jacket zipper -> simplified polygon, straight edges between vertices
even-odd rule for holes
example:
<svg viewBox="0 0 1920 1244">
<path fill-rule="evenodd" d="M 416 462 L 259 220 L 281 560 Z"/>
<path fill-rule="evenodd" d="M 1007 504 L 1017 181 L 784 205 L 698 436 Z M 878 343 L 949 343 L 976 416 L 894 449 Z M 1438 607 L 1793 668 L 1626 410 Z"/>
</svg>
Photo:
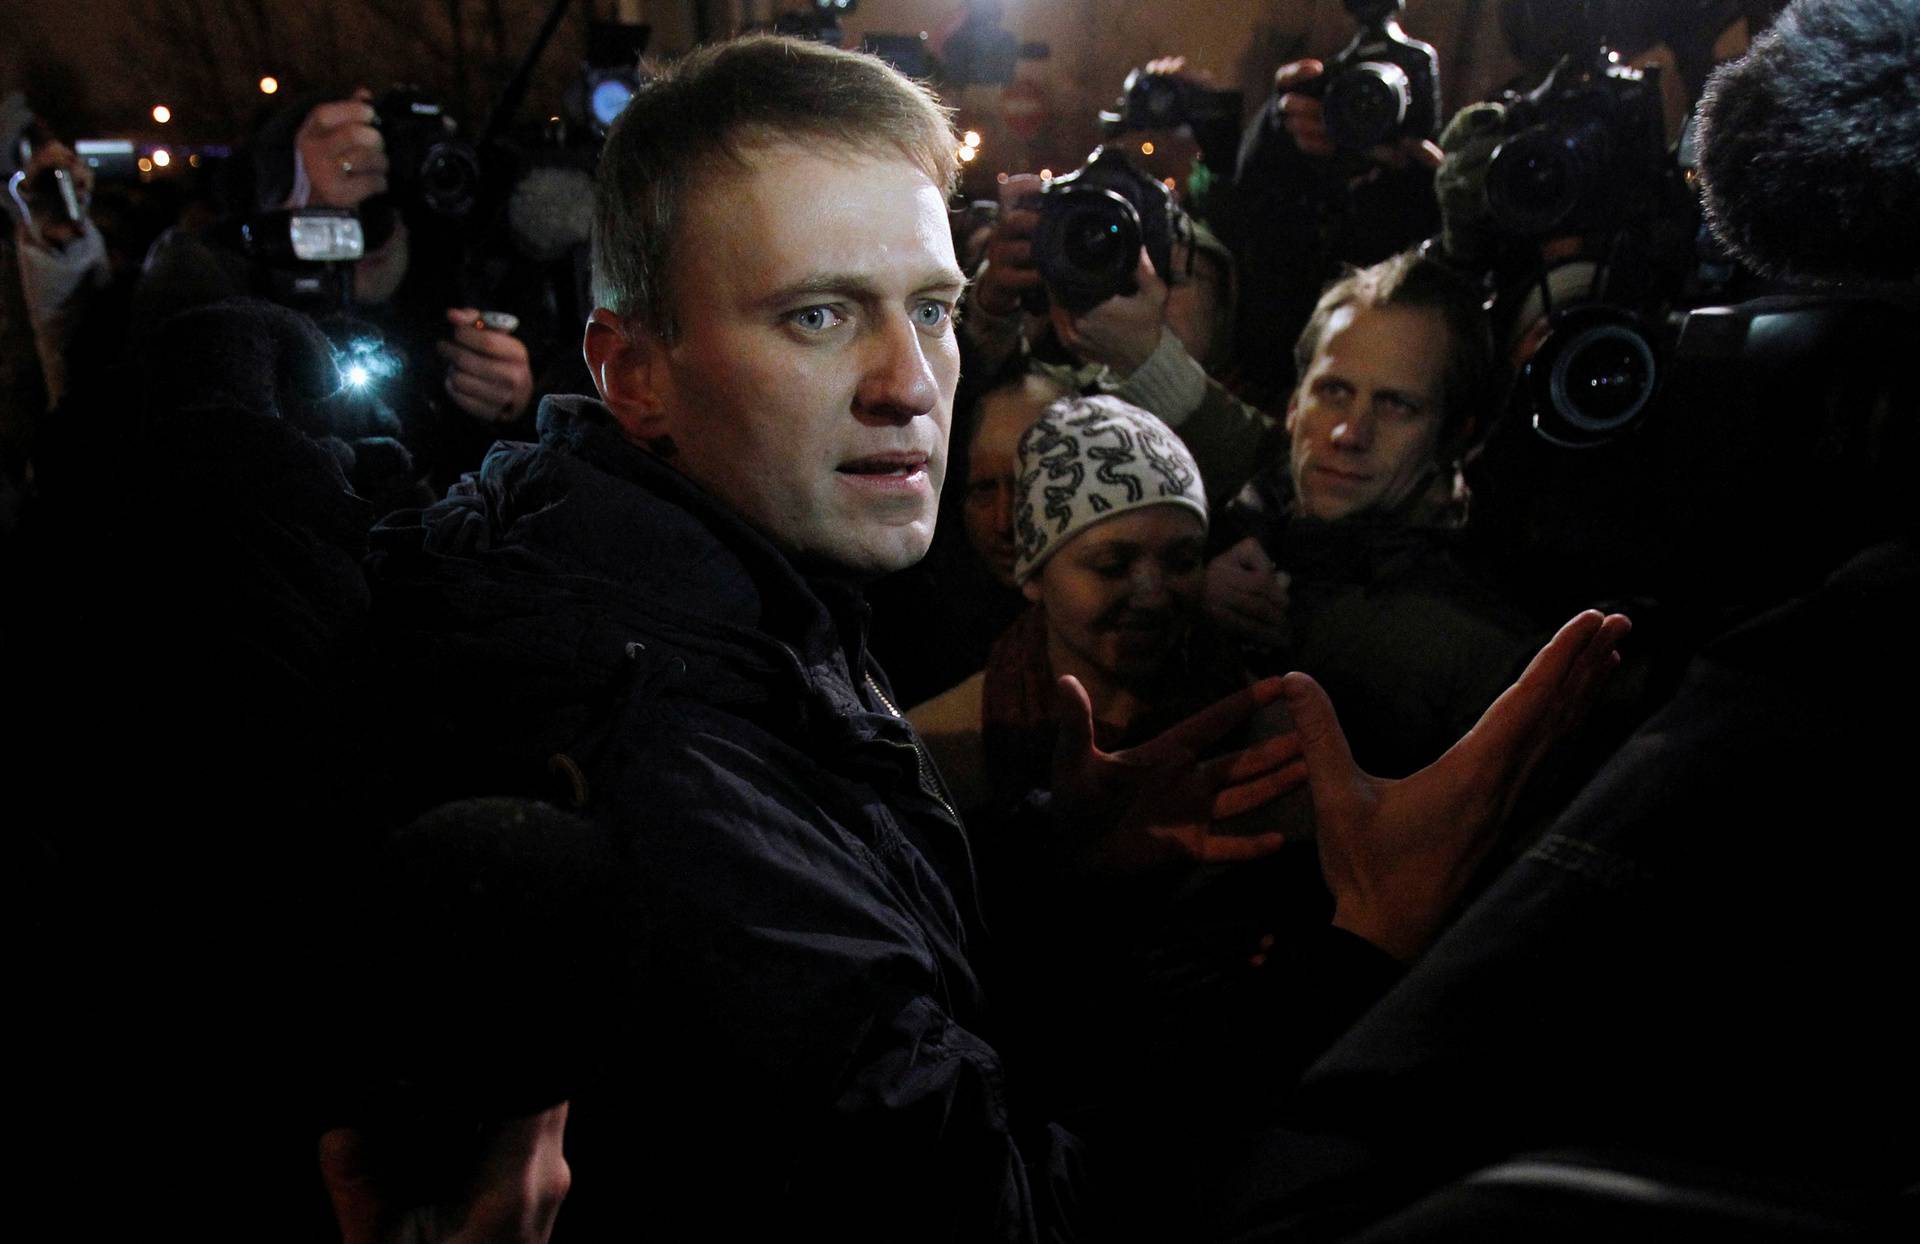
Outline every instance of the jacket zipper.
<svg viewBox="0 0 1920 1244">
<path fill-rule="evenodd" d="M 912 732 L 909 722 L 909 733 L 916 755 L 918 771 L 924 789 L 932 795 L 956 825 L 961 824 L 957 813 L 942 793 L 942 787 L 930 759 L 916 733 Z M 869 670 L 863 673 L 864 681 L 879 701 L 896 720 L 906 721 L 903 715 L 881 689 Z"/>
</svg>

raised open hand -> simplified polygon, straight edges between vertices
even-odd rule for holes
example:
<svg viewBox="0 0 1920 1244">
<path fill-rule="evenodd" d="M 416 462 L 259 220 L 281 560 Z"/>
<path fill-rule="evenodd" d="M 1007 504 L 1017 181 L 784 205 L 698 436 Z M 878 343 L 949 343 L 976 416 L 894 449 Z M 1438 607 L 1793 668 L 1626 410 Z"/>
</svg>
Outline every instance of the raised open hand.
<svg viewBox="0 0 1920 1244">
<path fill-rule="evenodd" d="M 1260 807 L 1306 780 L 1299 735 L 1285 734 L 1223 756 L 1200 761 L 1202 753 L 1283 693 L 1281 679 L 1267 679 L 1223 699 L 1139 746 L 1108 754 L 1095 745 L 1091 702 L 1082 684 L 1069 675 L 1055 681 L 1055 714 L 1060 727 L 1054 760 L 1054 807 L 1073 861 L 1098 871 L 1131 872 L 1175 862 L 1224 863 L 1256 859 L 1276 851 L 1286 839 L 1277 832 L 1241 835 L 1214 832 L 1215 824 Z"/>
<path fill-rule="evenodd" d="M 1328 697 L 1309 676 L 1294 672 L 1281 680 L 1308 770 L 1323 870 L 1336 901 L 1334 923 L 1409 961 L 1429 944 L 1497 835 L 1525 781 L 1547 751 L 1582 720 L 1606 674 L 1618 664 L 1617 645 L 1631 626 L 1624 616 L 1587 611 L 1570 620 L 1536 656 L 1516 683 L 1500 696 L 1468 734 L 1431 765 L 1401 781 L 1376 779 L 1357 768 Z"/>
</svg>

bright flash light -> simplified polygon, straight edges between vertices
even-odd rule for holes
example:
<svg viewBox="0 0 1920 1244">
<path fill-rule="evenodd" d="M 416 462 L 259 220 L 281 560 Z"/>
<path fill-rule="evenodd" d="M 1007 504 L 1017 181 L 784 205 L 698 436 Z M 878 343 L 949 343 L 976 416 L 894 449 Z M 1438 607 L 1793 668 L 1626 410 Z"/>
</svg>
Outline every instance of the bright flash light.
<svg viewBox="0 0 1920 1244">
<path fill-rule="evenodd" d="M 971 149 L 977 148 L 981 145 L 982 139 L 978 131 L 968 130 L 963 136 L 963 141 L 966 147 Z"/>
<path fill-rule="evenodd" d="M 140 157 L 137 162 L 138 167 L 141 172 L 146 173 L 151 172 L 153 168 L 153 163 L 148 157 Z"/>
<path fill-rule="evenodd" d="M 402 361 L 386 349 L 378 337 L 356 339 L 336 349 L 335 359 L 344 389 L 357 393 L 377 393 L 382 385 L 401 373 Z"/>
<path fill-rule="evenodd" d="M 279 88 L 279 82 L 274 76 L 269 75 L 259 78 L 258 88 L 262 94 L 274 94 Z"/>
<path fill-rule="evenodd" d="M 1176 189 L 1176 182 L 1173 177 L 1163 178 L 1163 185 L 1170 191 Z"/>
<path fill-rule="evenodd" d="M 964 163 L 969 162 L 976 158 L 978 154 L 975 148 L 963 146 L 956 150 L 957 158 Z"/>
<path fill-rule="evenodd" d="M 1051 168 L 1042 168 L 1039 174 L 1043 180 L 1050 180 L 1053 175 Z"/>
<path fill-rule="evenodd" d="M 1141 144 L 1140 152 L 1144 156 L 1150 156 L 1154 154 L 1155 150 L 1155 145 L 1150 141 L 1146 141 Z"/>
<path fill-rule="evenodd" d="M 169 167 L 171 160 L 170 152 L 162 147 L 154 151 L 151 158 L 154 165 L 161 168 Z"/>
<path fill-rule="evenodd" d="M 155 105 L 151 112 L 152 117 L 155 122 L 164 124 L 170 121 L 172 116 L 171 109 L 164 105 Z"/>
</svg>

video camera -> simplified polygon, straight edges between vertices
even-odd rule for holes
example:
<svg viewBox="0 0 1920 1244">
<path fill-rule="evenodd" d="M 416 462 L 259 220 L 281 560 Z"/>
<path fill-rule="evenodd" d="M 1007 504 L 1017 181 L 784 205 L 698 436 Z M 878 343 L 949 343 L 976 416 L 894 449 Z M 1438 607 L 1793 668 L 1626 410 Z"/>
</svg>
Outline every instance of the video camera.
<svg viewBox="0 0 1920 1244">
<path fill-rule="evenodd" d="M 1397 21 L 1405 0 L 1343 0 L 1345 9 L 1362 26 L 1351 42 L 1327 63 L 1324 76 L 1302 89 L 1321 97 L 1328 136 L 1342 150 L 1361 151 L 1405 137 L 1435 138 L 1440 118 L 1440 92 L 1437 54 L 1432 46 L 1407 35 Z"/>
<path fill-rule="evenodd" d="M 1033 238 L 1033 259 L 1047 287 L 1031 310 L 1040 310 L 1049 295 L 1067 310 L 1080 314 L 1115 296 L 1137 292 L 1134 275 L 1143 245 L 1160 278 L 1172 282 L 1174 241 L 1186 238 L 1191 225 L 1166 186 L 1138 170 L 1117 149 L 1098 147 L 1081 168 L 1045 183 L 1038 202 L 1040 219 Z"/>
<path fill-rule="evenodd" d="M 1476 109 L 1482 129 L 1460 145 L 1449 132 L 1450 153 L 1469 144 L 1486 151 L 1475 219 L 1448 223 L 1449 244 L 1473 253 L 1452 256 L 1489 269 L 1496 331 L 1520 345 L 1520 389 L 1535 433 L 1561 448 L 1593 448 L 1631 432 L 1646 417 L 1662 379 L 1673 333 L 1666 320 L 1692 269 L 1697 266 L 1698 211 L 1666 142 L 1659 70 L 1622 67 L 1595 23 L 1589 46 L 1564 56 L 1536 89 L 1504 98 L 1496 109 Z M 1556 243 L 1557 260 L 1544 260 L 1542 243 L 1569 238 L 1572 248 Z"/>
</svg>

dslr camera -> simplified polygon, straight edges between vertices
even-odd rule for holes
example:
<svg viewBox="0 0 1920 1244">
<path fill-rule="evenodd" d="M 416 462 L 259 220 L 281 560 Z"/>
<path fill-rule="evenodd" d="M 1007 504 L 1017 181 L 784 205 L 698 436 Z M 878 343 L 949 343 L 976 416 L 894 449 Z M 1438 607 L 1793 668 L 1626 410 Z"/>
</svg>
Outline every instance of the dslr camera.
<svg viewBox="0 0 1920 1244">
<path fill-rule="evenodd" d="M 1587 58 L 1565 57 L 1533 92 L 1508 100 L 1503 139 L 1493 152 L 1486 172 L 1485 192 L 1492 223 L 1508 234 L 1525 238 L 1607 232 L 1649 211 L 1658 201 L 1660 188 L 1674 169 L 1666 149 L 1662 95 L 1657 69 L 1637 70 L 1613 64 L 1604 52 Z"/>
<path fill-rule="evenodd" d="M 1397 21 L 1405 0 L 1343 0 L 1345 9 L 1361 26 L 1353 40 L 1326 64 L 1325 76 L 1305 88 L 1321 97 L 1329 139 L 1341 150 L 1361 151 L 1405 137 L 1435 138 L 1440 118 L 1440 92 L 1437 53 L 1431 45 L 1408 36 Z"/>
<path fill-rule="evenodd" d="M 1496 301 L 1496 316 L 1505 316 L 1508 299 L 1522 299 L 1522 316 L 1535 297 L 1548 330 L 1520 367 L 1537 434 L 1563 448 L 1591 448 L 1610 443 L 1640 425 L 1663 380 L 1669 352 L 1664 310 L 1682 283 L 1696 230 L 1693 207 L 1666 144 L 1659 71 L 1623 68 L 1598 40 L 1583 53 L 1565 56 L 1535 91 L 1508 99 L 1484 173 L 1485 225 L 1496 240 L 1496 276 L 1508 295 Z M 1541 271 L 1539 243 L 1557 237 L 1581 237 L 1585 262 Z"/>
<path fill-rule="evenodd" d="M 1122 93 L 1112 108 L 1098 114 L 1109 137 L 1132 131 L 1175 128 L 1184 125 L 1198 132 L 1206 127 L 1226 124 L 1239 129 L 1243 101 L 1240 92 L 1213 89 L 1178 74 L 1152 73 L 1135 66 L 1123 82 Z"/>
<path fill-rule="evenodd" d="M 1047 182 L 1038 198 L 1040 218 L 1033 239 L 1033 257 L 1050 297 L 1069 312 L 1082 313 L 1111 298 L 1138 291 L 1134 276 L 1143 245 L 1160 278 L 1172 282 L 1174 241 L 1185 238 L 1191 226 L 1166 186 L 1136 169 L 1117 149 L 1097 148 L 1080 169 Z"/>
<path fill-rule="evenodd" d="M 378 126 L 382 132 L 390 165 L 389 190 L 398 204 L 416 204 L 441 217 L 462 218 L 469 214 L 480 200 L 482 173 L 478 150 L 459 138 L 457 123 L 439 101 L 415 87 L 397 86 L 382 94 L 374 103 Z"/>
</svg>

